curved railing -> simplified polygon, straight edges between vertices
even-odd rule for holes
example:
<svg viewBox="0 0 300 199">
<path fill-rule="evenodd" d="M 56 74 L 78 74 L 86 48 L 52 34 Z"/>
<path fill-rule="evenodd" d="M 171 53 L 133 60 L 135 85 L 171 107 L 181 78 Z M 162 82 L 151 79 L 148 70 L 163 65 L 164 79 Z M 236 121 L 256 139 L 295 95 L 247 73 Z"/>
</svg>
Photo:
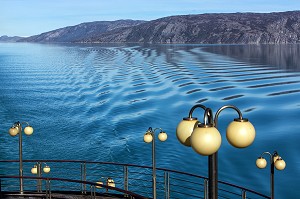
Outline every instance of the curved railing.
<svg viewBox="0 0 300 199">
<path fill-rule="evenodd" d="M 25 179 L 29 179 L 39 181 L 37 180 L 45 181 L 46 185 L 45 190 L 25 192 L 22 194 L 34 196 L 35 195 L 44 195 L 46 199 L 47 198 L 52 198 L 52 195 L 55 195 L 55 198 L 62 194 L 65 195 L 71 195 L 76 196 L 77 199 L 79 194 L 90 195 L 94 198 L 99 195 L 109 197 L 121 198 L 128 197 L 126 198 L 143 199 L 147 199 L 146 197 L 139 195 L 135 193 L 118 188 L 105 185 L 101 185 L 97 183 L 93 182 L 77 180 L 66 179 L 60 178 L 50 178 L 40 177 L 24 176 L 21 178 Z M 73 183 L 89 185 L 90 189 L 89 193 L 86 192 L 84 193 L 76 191 L 71 191 L 69 190 L 65 192 L 56 192 L 52 193 L 51 183 L 55 182 L 56 181 L 57 181 L 69 183 Z M 5 195 L 10 196 L 14 195 L 19 196 L 20 194 L 16 192 L 8 191 L 7 191 L 0 195 L 2 196 Z M 7 179 L 18 179 L 21 177 L 17 176 L 0 176 L 0 180 Z M 96 190 L 101 188 L 106 189 L 106 193 L 101 193 L 99 194 Z M 108 192 L 108 190 L 116 192 L 118 192 L 118 194 L 112 194 Z M 3 183 L 0 183 L 1 187 Z"/>
<path fill-rule="evenodd" d="M 84 194 L 88 192 L 93 193 L 105 193 L 118 194 L 124 190 L 138 195 L 139 197 L 152 198 L 152 167 L 148 166 L 143 166 L 132 164 L 128 164 L 108 162 L 78 161 L 80 160 L 23 160 L 23 176 L 29 177 L 23 179 L 24 183 L 24 191 L 31 191 L 35 189 L 41 191 L 46 191 L 47 187 L 47 179 L 55 179 L 57 180 L 51 181 L 51 190 L 60 191 L 78 191 Z M 178 198 L 208 198 L 208 178 L 201 176 L 184 172 L 161 168 L 157 168 L 156 174 L 157 188 L 157 198 L 161 199 Z M 219 198 L 231 199 L 240 198 L 256 199 L 265 198 L 269 199 L 270 197 L 252 190 L 236 185 L 221 181 L 219 181 Z M 17 191 L 19 187 L 18 179 L 14 178 L 5 178 L 2 176 L 18 176 L 19 166 L 18 160 L 0 160 L 0 174 L 2 191 Z M 35 179 L 37 176 L 30 172 L 34 164 L 38 164 L 43 165 L 47 164 L 51 169 L 50 173 L 42 173 L 38 176 L 41 179 Z M 108 179 L 113 179 L 116 187 L 116 190 L 112 187 L 96 188 L 96 183 L 101 182 L 105 185 Z"/>
</svg>

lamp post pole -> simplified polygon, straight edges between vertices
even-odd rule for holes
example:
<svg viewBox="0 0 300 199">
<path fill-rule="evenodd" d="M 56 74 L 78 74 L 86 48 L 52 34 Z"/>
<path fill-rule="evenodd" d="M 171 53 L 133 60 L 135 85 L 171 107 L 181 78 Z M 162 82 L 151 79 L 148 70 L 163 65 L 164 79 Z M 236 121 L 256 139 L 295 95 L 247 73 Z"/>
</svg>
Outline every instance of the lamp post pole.
<svg viewBox="0 0 300 199">
<path fill-rule="evenodd" d="M 20 190 L 20 194 L 23 194 L 23 165 L 22 148 L 22 126 L 20 122 L 15 122 L 13 126 L 9 129 L 9 133 L 11 136 L 15 136 L 15 135 L 19 134 L 19 174 Z M 28 126 L 25 127 L 24 132 L 27 135 L 31 135 L 33 132 L 33 128 L 26 122 Z"/>
<path fill-rule="evenodd" d="M 215 119 L 213 119 L 213 113 L 211 109 L 199 104 L 192 107 L 189 113 L 189 116 L 183 119 L 178 125 L 176 131 L 176 135 L 178 139 L 183 145 L 187 146 L 191 146 L 195 151 L 201 155 L 208 156 L 209 189 L 209 199 L 218 199 L 218 150 L 221 144 L 221 137 L 220 133 L 217 128 L 219 114 L 225 109 L 229 108 L 233 109 L 238 112 L 239 117 L 229 124 L 226 131 L 226 135 L 228 142 L 232 145 L 237 148 L 244 148 L 252 144 L 254 140 L 255 136 L 255 130 L 252 124 L 247 119 L 243 118 L 241 112 L 237 107 L 230 105 L 223 106 L 217 111 L 215 115 Z M 201 108 L 205 111 L 204 116 L 204 122 L 202 123 L 197 120 L 198 119 L 192 116 L 192 112 L 197 108 Z"/>
<path fill-rule="evenodd" d="M 156 147 L 155 143 L 154 130 L 153 132 L 153 136 L 154 138 L 152 142 L 152 167 L 153 165 L 152 172 L 153 179 L 152 181 L 153 183 L 152 182 L 153 190 L 153 199 L 156 199 L 156 164 L 155 149 L 156 148 L 155 145 Z"/>
<path fill-rule="evenodd" d="M 218 151 L 216 151 L 216 152 L 208 157 L 209 167 L 209 180 L 209 198 L 212 199 L 217 199 L 218 197 Z M 218 122 L 219 114 L 224 110 L 230 108 L 236 110 L 239 116 L 239 120 L 241 121 L 243 120 L 241 111 L 236 107 L 231 105 L 227 105 L 222 107 L 216 112 L 214 120 L 214 125 L 218 130 Z"/>
<path fill-rule="evenodd" d="M 278 155 L 277 151 L 274 151 L 272 155 L 270 152 L 263 152 L 260 157 L 256 160 L 256 166 L 261 169 L 265 168 L 267 164 L 266 160 L 262 157 L 265 154 L 269 155 L 270 159 L 270 191 L 271 199 L 274 199 L 274 174 L 275 168 L 278 170 L 283 170 L 286 166 L 286 164 L 284 160 Z"/>
<path fill-rule="evenodd" d="M 144 142 L 148 143 L 152 142 L 152 185 L 153 191 L 152 189 L 153 195 L 153 199 L 156 199 L 157 194 L 156 193 L 156 165 L 155 148 L 156 148 L 155 141 L 155 132 L 156 130 L 160 130 L 160 132 L 158 136 L 159 140 L 163 142 L 164 141 L 167 139 L 167 134 L 160 128 L 155 128 L 153 131 L 151 126 L 149 128 L 146 132 L 144 136 Z"/>
<path fill-rule="evenodd" d="M 21 133 L 22 128 L 20 123 L 18 123 L 19 135 L 19 168 L 20 184 L 20 193 L 23 194 L 23 177 L 22 179 L 23 173 L 23 165 L 22 150 L 22 131 Z"/>
</svg>

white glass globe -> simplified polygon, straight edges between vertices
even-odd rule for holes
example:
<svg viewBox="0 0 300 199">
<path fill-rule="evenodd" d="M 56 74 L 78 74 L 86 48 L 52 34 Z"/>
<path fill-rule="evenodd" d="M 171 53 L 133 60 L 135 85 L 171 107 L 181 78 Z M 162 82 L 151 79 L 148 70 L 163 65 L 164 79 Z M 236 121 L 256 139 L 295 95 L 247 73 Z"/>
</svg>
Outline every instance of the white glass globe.
<svg viewBox="0 0 300 199">
<path fill-rule="evenodd" d="M 100 182 L 96 182 L 96 184 L 103 185 L 103 182 L 99 181 Z M 101 188 L 103 187 L 101 186 L 96 186 L 96 188 L 100 189 Z"/>
<path fill-rule="evenodd" d="M 49 173 L 50 171 L 50 167 L 49 166 L 45 166 L 43 169 L 44 173 Z"/>
<path fill-rule="evenodd" d="M 107 180 L 107 186 L 114 187 L 115 187 L 115 183 L 113 179 L 109 178 Z"/>
<path fill-rule="evenodd" d="M 256 133 L 255 132 L 254 126 L 247 120 L 246 121 L 242 120 L 243 121 L 235 121 L 231 122 L 227 128 L 226 135 L 228 142 L 233 146 L 239 148 L 243 148 L 247 147 L 252 144 L 255 138 Z"/>
<path fill-rule="evenodd" d="M 197 125 L 198 124 L 198 120 L 196 119 L 192 119 L 194 120 L 182 120 L 178 125 L 176 129 L 176 134 L 177 138 L 180 142 L 182 144 L 189 147 L 191 146 L 191 140 L 190 142 L 191 135 L 194 129 Z"/>
<path fill-rule="evenodd" d="M 9 129 L 9 134 L 12 136 L 16 136 L 18 134 L 19 130 L 19 128 L 17 127 L 13 127 Z"/>
<path fill-rule="evenodd" d="M 278 170 L 284 170 L 286 166 L 286 164 L 284 160 L 280 158 L 278 158 L 275 162 L 275 168 Z"/>
<path fill-rule="evenodd" d="M 261 169 L 265 168 L 267 166 L 267 162 L 266 159 L 262 158 L 264 157 L 259 157 L 256 161 L 256 166 Z"/>
<path fill-rule="evenodd" d="M 194 150 L 199 154 L 206 156 L 211 155 L 218 151 L 219 147 L 220 149 L 221 141 L 221 136 L 218 130 L 214 127 L 198 127 L 196 128 L 195 128 L 191 136 L 191 145 Z"/>
<path fill-rule="evenodd" d="M 144 138 L 144 142 L 148 143 L 152 142 L 153 138 L 152 134 L 150 133 L 145 133 Z"/>
<path fill-rule="evenodd" d="M 160 132 L 158 135 L 159 140 L 163 142 L 167 140 L 167 133 L 163 132 Z"/>
<path fill-rule="evenodd" d="M 24 133 L 27 135 L 31 135 L 33 132 L 33 128 L 31 126 L 27 126 L 26 128 L 25 126 Z"/>
<path fill-rule="evenodd" d="M 35 164 L 34 166 L 31 170 L 32 175 L 33 174 L 37 174 L 37 166 Z"/>
</svg>

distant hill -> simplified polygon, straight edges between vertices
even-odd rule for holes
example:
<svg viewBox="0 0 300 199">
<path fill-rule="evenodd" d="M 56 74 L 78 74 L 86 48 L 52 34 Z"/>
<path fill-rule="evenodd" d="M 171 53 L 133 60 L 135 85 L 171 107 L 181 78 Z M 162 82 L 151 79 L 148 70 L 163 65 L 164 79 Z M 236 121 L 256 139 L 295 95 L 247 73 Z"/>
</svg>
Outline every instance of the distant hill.
<svg viewBox="0 0 300 199">
<path fill-rule="evenodd" d="M 96 22 L 86 23 L 59 29 L 20 40 L 18 41 L 35 42 L 71 42 L 94 43 L 104 43 L 111 42 L 126 43 L 131 42 L 154 43 L 181 43 L 226 44 L 252 44 L 273 43 L 277 44 L 282 43 L 300 43 L 300 11 L 288 11 L 290 12 L 264 13 L 238 13 L 216 14 L 183 15 L 166 17 L 150 21 L 143 21 L 123 20 L 108 22 Z"/>
<path fill-rule="evenodd" d="M 21 37 L 15 36 L 11 37 L 4 35 L 5 36 L 0 36 L 0 42 L 15 42 L 21 39 L 23 39 L 23 37 Z"/>
</svg>

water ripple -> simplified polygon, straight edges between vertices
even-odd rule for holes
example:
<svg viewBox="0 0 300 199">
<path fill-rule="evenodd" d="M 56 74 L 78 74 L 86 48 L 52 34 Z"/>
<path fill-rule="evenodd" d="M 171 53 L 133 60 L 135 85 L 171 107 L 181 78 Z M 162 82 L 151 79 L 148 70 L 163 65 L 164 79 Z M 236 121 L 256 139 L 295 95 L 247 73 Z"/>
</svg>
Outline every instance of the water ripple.
<svg viewBox="0 0 300 199">
<path fill-rule="evenodd" d="M 225 102 L 239 107 L 253 122 L 257 131 L 257 140 L 253 145 L 251 153 L 246 151 L 244 157 L 253 156 L 268 148 L 280 147 L 287 157 L 290 152 L 299 150 L 291 145 L 281 145 L 283 136 L 288 144 L 300 139 L 299 134 L 295 133 L 293 139 L 285 135 L 299 131 L 298 118 L 300 114 L 300 88 L 299 72 L 286 70 L 263 63 L 254 63 L 207 50 L 203 45 L 151 45 L 147 46 L 131 45 L 66 45 L 0 44 L 0 78 L 1 84 L 0 113 L 1 121 L 17 120 L 21 117 L 33 122 L 37 133 L 27 142 L 31 147 L 24 147 L 27 158 L 36 159 L 40 158 L 57 159 L 80 159 L 121 162 L 126 163 L 139 162 L 150 165 L 151 158 L 146 159 L 151 151 L 142 141 L 143 134 L 149 126 L 166 128 L 169 133 L 167 142 L 158 144 L 165 153 L 158 153 L 157 162 L 163 167 L 188 171 L 192 170 L 199 175 L 207 175 L 206 161 L 198 161 L 197 167 L 193 162 L 200 157 L 190 150 L 183 150 L 178 143 L 174 132 L 179 121 L 186 116 L 193 105 L 200 103 L 216 109 Z M 16 146 L 0 145 L 1 156 L 10 157 L 17 157 Z M 237 177 L 253 167 L 245 159 L 245 164 L 239 165 L 241 169 L 235 169 L 237 180 L 244 180 Z M 222 143 L 222 152 L 230 154 L 232 159 L 237 159 L 228 147 Z M 286 124 L 291 129 L 283 129 L 281 120 L 283 110 L 287 119 Z M 231 166 L 229 161 L 220 158 L 220 164 Z M 299 171 L 294 168 L 293 175 L 300 175 Z M 268 183 L 263 183 L 263 188 L 268 189 Z M 224 170 L 220 169 L 220 176 L 225 175 Z M 47 153 L 45 146 L 48 150 L 56 153 Z M 7 143 L 8 139 L 0 137 Z M 291 156 L 289 161 L 293 162 Z"/>
</svg>

